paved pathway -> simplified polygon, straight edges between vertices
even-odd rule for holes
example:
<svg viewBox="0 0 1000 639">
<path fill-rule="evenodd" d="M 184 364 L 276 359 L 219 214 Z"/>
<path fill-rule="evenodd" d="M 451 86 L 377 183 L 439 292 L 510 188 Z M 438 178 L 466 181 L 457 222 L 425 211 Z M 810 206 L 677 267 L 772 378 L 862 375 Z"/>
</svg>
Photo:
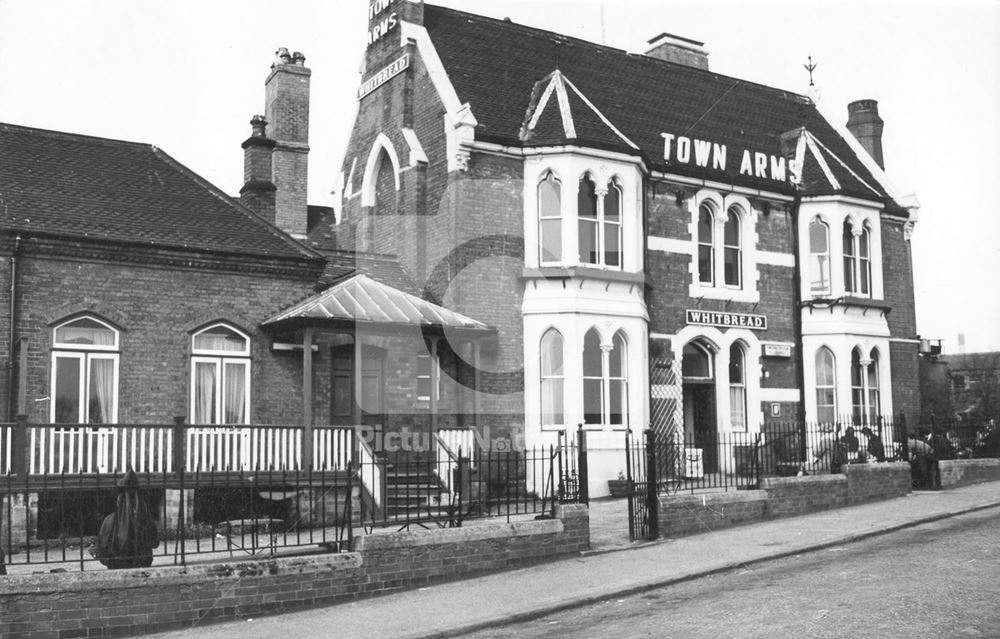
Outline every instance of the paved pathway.
<svg viewBox="0 0 1000 639">
<path fill-rule="evenodd" d="M 422 638 L 456 636 L 468 631 L 536 617 L 575 606 L 642 591 L 760 561 L 815 550 L 975 510 L 1000 507 L 1000 481 L 939 492 L 922 492 L 891 500 L 638 545 L 620 552 L 598 552 L 602 549 L 624 548 L 625 544 L 612 537 L 612 525 L 600 515 L 623 507 L 620 501 L 594 502 L 595 520 L 605 522 L 595 538 L 597 552 L 547 564 L 317 609 L 154 635 L 160 638 L 204 637 L 242 639 L 253 637 L 324 636 L 335 628 L 338 636 Z"/>
</svg>

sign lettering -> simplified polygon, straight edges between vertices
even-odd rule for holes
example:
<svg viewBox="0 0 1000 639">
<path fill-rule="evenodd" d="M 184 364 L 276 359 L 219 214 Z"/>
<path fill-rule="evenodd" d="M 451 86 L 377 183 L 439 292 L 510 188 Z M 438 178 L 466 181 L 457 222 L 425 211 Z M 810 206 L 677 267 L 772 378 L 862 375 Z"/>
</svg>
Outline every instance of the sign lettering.
<svg viewBox="0 0 1000 639">
<path fill-rule="evenodd" d="M 398 75 L 408 68 L 410 60 L 409 55 L 403 55 L 362 83 L 358 90 L 358 101 L 371 93 L 397 75 Z"/>
<path fill-rule="evenodd" d="M 724 328 L 746 328 L 752 330 L 767 330 L 767 316 L 709 311 L 686 310 L 686 320 L 688 325 L 703 325 Z"/>
<path fill-rule="evenodd" d="M 668 133 L 660 133 L 664 140 L 664 160 L 669 163 L 692 164 L 698 167 L 727 171 L 727 145 Z M 739 174 L 747 176 L 784 182 L 788 179 L 789 172 L 796 175 L 795 161 L 788 161 L 783 157 L 744 149 L 740 158 Z"/>
<path fill-rule="evenodd" d="M 392 10 L 394 4 L 394 0 L 375 0 L 369 4 L 369 24 L 367 40 L 368 47 L 370 47 L 380 40 L 399 25 L 399 21 L 398 14 Z"/>
<path fill-rule="evenodd" d="M 791 357 L 792 346 L 788 344 L 768 343 L 763 343 L 763 355 L 766 357 L 776 357 L 787 358 Z"/>
</svg>

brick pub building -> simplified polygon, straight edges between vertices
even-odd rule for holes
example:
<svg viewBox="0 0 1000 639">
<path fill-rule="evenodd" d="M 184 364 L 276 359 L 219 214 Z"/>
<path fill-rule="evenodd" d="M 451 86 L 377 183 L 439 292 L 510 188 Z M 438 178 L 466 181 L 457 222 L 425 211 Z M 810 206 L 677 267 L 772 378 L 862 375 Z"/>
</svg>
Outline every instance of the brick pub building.
<svg viewBox="0 0 1000 639">
<path fill-rule="evenodd" d="M 873 99 L 851 103 L 846 127 L 824 118 L 809 97 L 710 72 L 703 44 L 664 33 L 650 42 L 648 53 L 638 55 L 529 27 L 408 0 L 370 3 L 368 36 L 355 119 L 338 186 L 337 224 L 321 223 L 314 234 L 336 235 L 340 250 L 394 256 L 420 294 L 495 330 L 468 343 L 429 338 L 413 347 L 431 360 L 423 406 L 430 415 L 444 411 L 484 429 L 542 444 L 581 424 L 589 431 L 592 494 L 600 495 L 625 463 L 621 454 L 625 428 L 754 435 L 776 420 L 869 423 L 884 415 L 919 411 L 916 336 L 910 242 L 918 208 L 915 197 L 896 190 L 883 172 L 880 117 Z M 388 366 L 385 392 L 402 389 L 410 371 Z M 443 374 L 432 364 L 443 354 L 474 372 Z"/>
</svg>

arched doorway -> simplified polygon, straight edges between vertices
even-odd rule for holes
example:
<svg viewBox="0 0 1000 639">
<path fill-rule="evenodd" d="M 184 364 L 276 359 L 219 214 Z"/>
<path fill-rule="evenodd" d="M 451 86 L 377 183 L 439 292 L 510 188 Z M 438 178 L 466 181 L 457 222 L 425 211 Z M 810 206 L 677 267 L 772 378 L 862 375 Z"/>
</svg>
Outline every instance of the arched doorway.
<svg viewBox="0 0 1000 639">
<path fill-rule="evenodd" d="M 718 435 L 716 409 L 716 376 L 715 353 L 711 345 L 698 339 L 684 345 L 682 359 L 684 422 L 686 441 L 694 441 L 695 447 L 701 449 L 703 469 L 705 473 L 715 473 L 718 468 Z"/>
</svg>

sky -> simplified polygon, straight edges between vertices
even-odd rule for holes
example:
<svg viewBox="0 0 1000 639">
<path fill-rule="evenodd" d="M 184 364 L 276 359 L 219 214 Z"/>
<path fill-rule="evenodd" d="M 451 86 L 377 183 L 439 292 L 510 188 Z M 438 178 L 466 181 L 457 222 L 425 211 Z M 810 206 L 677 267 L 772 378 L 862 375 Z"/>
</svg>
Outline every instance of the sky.
<svg viewBox="0 0 1000 639">
<path fill-rule="evenodd" d="M 706 42 L 712 71 L 800 93 L 808 90 L 808 75 L 803 66 L 811 54 L 823 111 L 846 123 L 848 101 L 876 98 L 885 126 L 883 142 L 887 173 L 903 193 L 915 192 L 922 205 L 912 244 L 919 334 L 928 339 L 944 339 L 945 352 L 959 352 L 958 334 L 965 334 L 965 351 L 1000 350 L 1000 284 L 1000 150 L 1000 2 L 979 0 L 890 1 L 798 0 L 794 2 L 633 0 L 436 0 L 437 4 L 546 29 L 641 53 L 647 40 L 664 31 Z M 250 116 L 263 112 L 263 83 L 278 46 L 305 53 L 312 75 L 309 191 L 311 204 L 332 205 L 332 192 L 352 122 L 366 27 L 367 0 L 299 0 L 287 3 L 238 0 L 0 0 L 0 122 L 152 143 L 232 195 L 242 186 L 242 141 L 248 137 Z"/>
</svg>

